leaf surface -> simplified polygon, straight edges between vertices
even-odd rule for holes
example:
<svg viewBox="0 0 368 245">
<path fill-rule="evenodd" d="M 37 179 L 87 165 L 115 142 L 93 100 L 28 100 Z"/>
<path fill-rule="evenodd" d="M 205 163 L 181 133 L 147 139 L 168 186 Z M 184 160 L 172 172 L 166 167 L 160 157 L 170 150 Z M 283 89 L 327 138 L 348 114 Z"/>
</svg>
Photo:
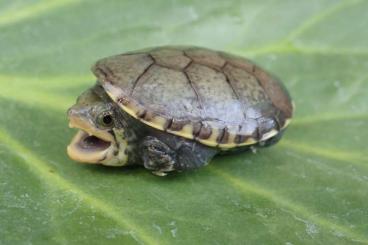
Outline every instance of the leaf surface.
<svg viewBox="0 0 368 245">
<path fill-rule="evenodd" d="M 283 244 L 368 244 L 368 149 L 367 145 L 368 131 L 368 31 L 368 2 L 363 0 L 261 1 L 76 1 L 0 1 L 0 165 L 0 243 L 7 244 Z M 166 44 L 194 45 L 223 50 L 248 57 L 280 77 L 288 88 L 296 104 L 295 118 L 280 143 L 270 148 L 259 150 L 257 154 L 247 153 L 215 158 L 210 165 L 197 171 L 159 178 L 140 168 L 120 169 L 76 164 L 66 157 L 65 148 L 75 131 L 67 128 L 66 110 L 80 93 L 95 82 L 89 68 L 98 58 L 131 50 Z"/>
</svg>

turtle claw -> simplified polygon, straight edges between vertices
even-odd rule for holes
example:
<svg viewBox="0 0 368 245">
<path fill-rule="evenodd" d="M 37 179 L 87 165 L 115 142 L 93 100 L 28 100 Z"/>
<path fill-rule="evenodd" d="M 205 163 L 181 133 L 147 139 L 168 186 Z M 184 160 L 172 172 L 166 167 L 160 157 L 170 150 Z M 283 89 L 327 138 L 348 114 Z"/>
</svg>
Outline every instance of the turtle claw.
<svg viewBox="0 0 368 245">
<path fill-rule="evenodd" d="M 157 176 L 163 177 L 168 175 L 168 173 L 166 172 L 156 171 L 152 171 L 152 175 L 153 174 Z"/>
</svg>

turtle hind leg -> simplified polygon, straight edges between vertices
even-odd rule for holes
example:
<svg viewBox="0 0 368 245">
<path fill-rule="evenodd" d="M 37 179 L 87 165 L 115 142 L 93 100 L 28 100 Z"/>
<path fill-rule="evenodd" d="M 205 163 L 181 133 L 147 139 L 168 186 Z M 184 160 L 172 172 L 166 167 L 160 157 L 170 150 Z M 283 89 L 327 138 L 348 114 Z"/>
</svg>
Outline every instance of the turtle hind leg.
<svg viewBox="0 0 368 245">
<path fill-rule="evenodd" d="M 207 165 L 214 156 L 218 153 L 218 149 L 209 147 L 195 141 L 190 140 L 186 140 L 181 143 L 179 148 L 177 149 L 178 157 L 178 164 L 175 169 L 179 171 L 187 170 L 196 169 Z"/>
<path fill-rule="evenodd" d="M 212 158 L 217 152 L 217 150 L 203 145 L 194 141 L 182 139 L 174 143 L 169 145 L 155 137 L 147 136 L 142 142 L 140 146 L 141 153 L 144 164 L 144 167 L 152 171 L 152 173 L 161 176 L 165 176 L 168 172 L 177 171 L 182 171 L 194 169 L 207 165 Z"/>
</svg>

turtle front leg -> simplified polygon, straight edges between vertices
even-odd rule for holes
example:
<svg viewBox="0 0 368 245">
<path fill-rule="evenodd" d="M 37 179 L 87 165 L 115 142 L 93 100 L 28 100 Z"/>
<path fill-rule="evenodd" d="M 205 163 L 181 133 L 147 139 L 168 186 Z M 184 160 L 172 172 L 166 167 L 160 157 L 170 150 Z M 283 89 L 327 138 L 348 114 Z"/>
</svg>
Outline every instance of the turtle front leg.
<svg viewBox="0 0 368 245">
<path fill-rule="evenodd" d="M 152 170 L 152 173 L 161 176 L 165 176 L 168 172 L 175 171 L 181 171 L 195 169 L 207 165 L 212 158 L 218 151 L 217 149 L 211 148 L 191 140 L 181 139 L 173 136 L 170 146 L 157 138 L 148 135 L 142 142 L 140 148 L 145 168 Z"/>
<path fill-rule="evenodd" d="M 153 174 L 160 176 L 165 176 L 169 172 L 174 171 L 177 159 L 176 152 L 173 150 L 163 142 L 154 137 L 148 136 L 142 142 L 140 147 L 145 168 L 151 170 Z"/>
</svg>

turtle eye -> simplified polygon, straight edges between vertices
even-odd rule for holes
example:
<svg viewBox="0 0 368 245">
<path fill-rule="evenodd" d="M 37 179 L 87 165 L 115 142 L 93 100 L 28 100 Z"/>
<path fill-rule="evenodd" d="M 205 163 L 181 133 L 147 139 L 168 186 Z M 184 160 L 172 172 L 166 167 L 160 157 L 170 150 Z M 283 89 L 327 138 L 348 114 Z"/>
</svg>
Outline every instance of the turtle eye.
<svg viewBox="0 0 368 245">
<path fill-rule="evenodd" d="M 113 120 L 112 115 L 108 112 L 106 113 L 102 113 L 100 116 L 98 121 L 99 125 L 103 126 L 104 127 L 111 127 L 113 124 Z"/>
</svg>

